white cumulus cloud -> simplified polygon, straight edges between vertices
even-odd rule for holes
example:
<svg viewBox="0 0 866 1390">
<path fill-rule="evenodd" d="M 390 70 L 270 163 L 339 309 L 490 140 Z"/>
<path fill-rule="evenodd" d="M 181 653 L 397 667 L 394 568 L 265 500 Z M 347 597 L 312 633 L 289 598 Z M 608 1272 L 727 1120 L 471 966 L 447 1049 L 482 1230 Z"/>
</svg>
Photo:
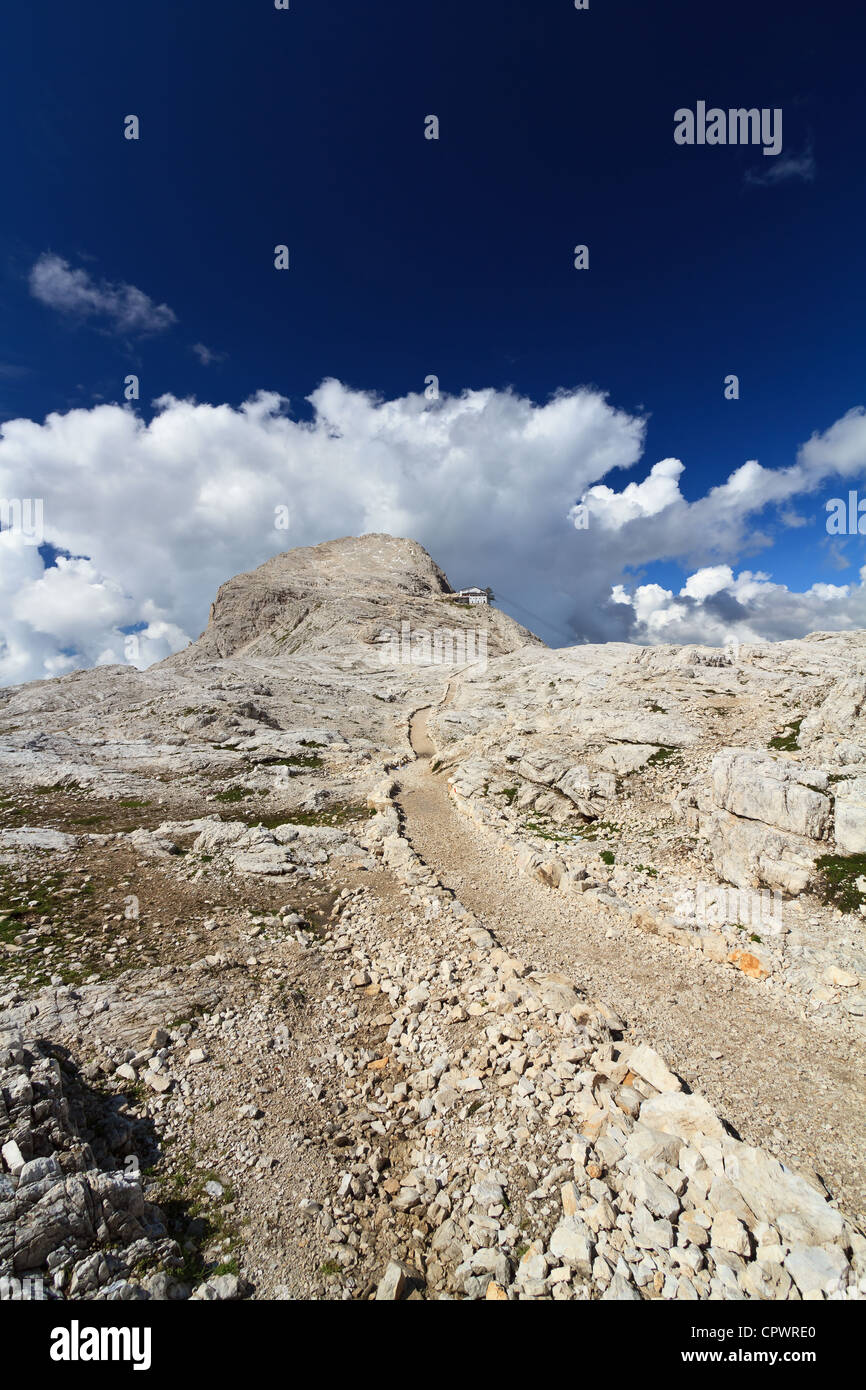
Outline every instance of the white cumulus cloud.
<svg viewBox="0 0 866 1390">
<path fill-rule="evenodd" d="M 507 610 L 552 642 L 633 638 L 646 641 L 726 640 L 733 623 L 764 637 L 862 622 L 862 586 L 816 585 L 798 596 L 761 573 L 735 575 L 732 567 L 744 545 L 762 541 L 755 519 L 766 506 L 809 495 L 830 475 L 853 476 L 866 462 L 866 411 L 853 411 L 804 445 L 790 469 L 769 470 L 752 461 L 734 469 L 727 481 L 692 503 L 680 491 L 683 463 L 667 458 L 618 490 L 601 481 L 615 469 L 634 469 L 644 449 L 645 421 L 613 407 L 597 389 L 564 390 L 542 405 L 509 391 L 479 390 L 430 402 L 417 393 L 388 401 L 328 379 L 311 394 L 312 419 L 293 419 L 286 399 L 264 391 L 239 407 L 164 397 L 149 421 L 128 406 L 100 405 L 34 420 L 14 419 L 0 428 L 0 498 L 43 499 L 44 540 L 62 554 L 47 570 L 38 548 L 13 530 L 0 533 L 0 682 L 13 683 L 100 662 L 131 660 L 141 667 L 180 648 L 201 631 L 218 584 L 279 551 L 343 535 L 382 531 L 419 539 L 457 584 L 490 584 Z M 677 561 L 689 572 L 680 593 L 628 579 L 629 573 L 660 560 Z M 580 500 L 587 510 L 587 529 L 574 528 L 574 506 Z"/>
<path fill-rule="evenodd" d="M 839 586 L 818 582 L 799 593 L 772 581 L 766 573 L 743 571 L 736 575 L 729 566 L 718 566 L 694 572 L 676 594 L 656 584 L 638 585 L 632 593 L 623 585 L 614 586 L 614 602 L 628 609 L 634 618 L 632 640 L 647 643 L 704 643 L 723 646 L 731 637 L 743 642 L 793 639 L 812 631 L 866 628 L 866 566 L 860 572 L 860 584 Z"/>
</svg>

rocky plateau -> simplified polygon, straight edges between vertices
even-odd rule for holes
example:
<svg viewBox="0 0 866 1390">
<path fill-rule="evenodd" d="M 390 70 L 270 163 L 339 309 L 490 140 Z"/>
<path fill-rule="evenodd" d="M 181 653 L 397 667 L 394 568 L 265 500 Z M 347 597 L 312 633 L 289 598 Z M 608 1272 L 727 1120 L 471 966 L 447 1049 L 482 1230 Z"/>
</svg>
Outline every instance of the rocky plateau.
<svg viewBox="0 0 866 1390">
<path fill-rule="evenodd" d="M 290 551 L 221 586 L 200 640 L 149 670 L 109 665 L 0 692 L 0 1295 L 68 1300 L 827 1300 L 863 1299 L 866 1289 L 863 1075 L 866 984 L 866 632 L 814 633 L 801 640 L 725 648 L 593 644 L 552 650 L 492 605 L 466 606 L 420 544 L 372 534 Z"/>
</svg>

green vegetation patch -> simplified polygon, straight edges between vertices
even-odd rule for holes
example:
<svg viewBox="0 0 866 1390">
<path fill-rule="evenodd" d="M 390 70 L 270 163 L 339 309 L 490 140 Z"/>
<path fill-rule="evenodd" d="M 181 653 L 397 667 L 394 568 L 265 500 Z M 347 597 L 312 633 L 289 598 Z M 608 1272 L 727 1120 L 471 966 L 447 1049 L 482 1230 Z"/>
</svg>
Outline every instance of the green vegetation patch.
<svg viewBox="0 0 866 1390">
<path fill-rule="evenodd" d="M 311 812 L 303 812 L 289 809 L 267 816 L 248 819 L 247 823 L 252 826 L 262 826 L 266 829 L 273 829 L 285 824 L 313 827 L 333 827 L 370 818 L 376 814 L 375 809 L 356 804 L 338 803 L 332 806 Z"/>
<path fill-rule="evenodd" d="M 222 1208 L 231 1206 L 234 1200 L 233 1188 L 214 1172 L 195 1169 L 191 1156 L 183 1156 L 169 1173 L 151 1170 L 157 1185 L 156 1192 L 148 1198 L 157 1202 L 164 1214 L 170 1236 L 178 1242 L 182 1253 L 182 1268 L 171 1271 L 182 1281 L 194 1284 L 220 1273 L 239 1273 L 236 1258 L 231 1252 L 237 1244 L 237 1237 L 225 1218 Z M 215 1200 L 208 1197 L 204 1189 L 208 1181 L 218 1181 L 223 1188 L 222 1196 Z M 205 1249 L 221 1241 L 220 1263 L 206 1260 Z"/>
<path fill-rule="evenodd" d="M 822 897 L 824 902 L 835 906 L 844 912 L 851 913 L 858 911 L 866 896 L 856 885 L 856 880 L 866 874 L 866 853 L 849 856 L 820 856 L 815 863 L 819 874 L 819 884 Z"/>
<path fill-rule="evenodd" d="M 662 746 L 647 759 L 647 766 L 657 766 L 665 763 L 677 755 L 680 750 L 667 746 Z"/>
<path fill-rule="evenodd" d="M 599 820 L 580 827 L 574 832 L 576 837 L 586 841 L 595 841 L 601 835 L 607 837 L 619 836 L 621 828 L 618 824 L 604 820 Z"/>
<path fill-rule="evenodd" d="M 769 742 L 768 748 L 779 751 L 798 751 L 800 747 L 799 740 L 800 729 L 803 721 L 803 716 L 787 725 L 782 733 L 773 737 Z"/>
<path fill-rule="evenodd" d="M 215 799 L 221 802 L 228 803 L 236 803 L 244 799 L 254 795 L 253 790 L 237 785 L 215 794 Z"/>
<path fill-rule="evenodd" d="M 12 941 L 15 935 L 33 919 L 50 913 L 51 909 L 57 906 L 54 895 L 63 884 L 63 875 L 59 873 L 47 874 L 37 880 L 27 877 L 16 881 L 11 872 L 3 868 L 0 872 L 0 915 L 4 920 L 0 921 L 0 940 Z"/>
<path fill-rule="evenodd" d="M 48 984 L 51 976 L 59 976 L 64 984 L 77 985 L 94 973 L 106 980 L 137 961 L 128 943 L 116 952 L 113 963 L 106 962 L 106 943 L 101 931 L 97 937 L 92 917 L 93 883 L 78 883 L 73 893 L 69 894 L 62 872 L 17 871 L 3 865 L 0 869 L 0 947 L 21 948 L 0 951 L 0 987 L 13 977 L 22 988 L 38 988 Z"/>
<path fill-rule="evenodd" d="M 526 831 L 543 839 L 556 842 L 570 842 L 574 837 L 571 833 L 556 833 L 550 829 L 543 826 L 537 822 L 527 820 L 525 827 Z"/>
<path fill-rule="evenodd" d="M 301 768 L 319 768 L 324 765 L 323 760 L 314 754 L 298 754 L 280 757 L 270 757 L 259 760 L 258 766 L 281 766 Z"/>
<path fill-rule="evenodd" d="M 527 819 L 523 824 L 523 828 L 529 833 L 543 839 L 560 843 L 595 842 L 599 837 L 610 838 L 620 835 L 621 827 L 615 823 L 602 820 L 588 823 L 575 828 L 562 828 L 558 830 L 532 819 Z"/>
</svg>

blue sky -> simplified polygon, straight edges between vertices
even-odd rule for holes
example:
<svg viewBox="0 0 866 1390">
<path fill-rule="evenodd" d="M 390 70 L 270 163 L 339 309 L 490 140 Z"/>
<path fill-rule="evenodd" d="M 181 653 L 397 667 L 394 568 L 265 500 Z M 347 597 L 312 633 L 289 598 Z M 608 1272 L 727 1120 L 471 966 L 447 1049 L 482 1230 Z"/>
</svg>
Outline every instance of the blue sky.
<svg viewBox="0 0 866 1390">
<path fill-rule="evenodd" d="M 710 612 L 682 614 L 675 598 L 691 572 L 714 565 L 761 572 L 788 591 L 858 585 L 862 538 L 826 536 L 825 499 L 863 480 L 847 440 L 844 482 L 834 482 L 832 450 L 805 490 L 715 529 L 706 495 L 750 459 L 769 471 L 790 468 L 803 444 L 864 404 L 863 18 L 849 3 L 733 3 L 707 11 L 690 1 L 591 0 L 588 12 L 565 0 L 350 4 L 294 0 L 286 13 L 267 0 L 72 6 L 51 0 L 4 16 L 2 37 L 5 215 L 0 233 L 0 422 L 33 422 L 0 462 L 4 496 L 45 496 L 46 540 L 91 565 L 64 572 L 70 596 L 50 599 L 32 547 L 8 559 L 9 580 L 33 590 L 6 627 L 6 679 L 24 679 L 119 655 L 117 632 L 154 623 L 151 658 L 197 634 L 206 619 L 207 586 L 284 548 L 405 518 L 456 582 L 492 582 L 550 622 L 546 637 L 723 640 Z M 154 443 L 125 434 L 117 476 L 100 440 L 99 407 L 112 404 L 151 427 L 158 397 L 237 409 L 259 391 L 279 394 L 278 415 L 317 426 L 309 396 L 328 380 L 340 383 L 339 415 L 352 503 L 340 508 L 340 459 L 330 455 L 315 498 L 308 467 L 287 435 L 284 500 L 270 459 L 258 510 L 247 511 L 249 451 L 230 422 L 209 473 L 177 487 L 167 438 L 151 480 L 163 507 L 145 518 L 132 491 L 122 514 L 131 528 L 154 527 L 151 548 L 132 546 L 138 566 L 187 564 L 168 543 L 191 550 L 182 516 L 199 509 L 200 584 L 150 586 L 116 558 L 119 493 Z M 684 464 L 666 532 L 650 503 L 652 539 L 637 539 L 622 504 L 599 496 L 596 536 L 575 534 L 562 503 L 563 470 L 518 449 L 497 492 L 497 404 L 506 392 L 537 407 L 583 387 L 605 396 L 610 414 L 645 419 L 641 451 L 630 451 L 612 417 L 609 449 L 571 424 L 555 446 L 575 456 L 572 503 L 598 483 L 619 494 L 667 457 Z M 440 494 L 414 509 L 399 485 L 424 449 L 404 432 L 384 472 L 356 393 L 402 403 L 436 374 L 444 397 L 495 392 L 483 440 L 456 411 L 439 482 Z M 685 147 L 673 143 L 674 111 L 698 102 L 783 110 L 783 152 L 774 159 L 753 146 Z M 740 595 L 728 616 L 748 635 L 783 636 L 817 625 L 814 605 L 784 602 L 784 622 L 766 617 L 771 595 Z M 77 486 L 92 489 L 86 523 L 58 476 L 69 438 L 42 423 L 55 411 L 74 427 Z M 631 605 L 604 600 L 616 584 L 658 586 L 675 596 L 652 626 Z M 173 463 L 186 469 L 212 419 L 167 413 L 186 429 Z M 89 632 L 56 616 L 93 590 L 105 625 Z M 828 626 L 863 625 L 853 591 L 818 612 Z M 217 476 L 235 514 L 211 522 L 202 521 L 202 497 Z M 296 504 L 287 534 L 261 531 L 273 499 Z M 123 379 L 140 376 L 141 402 L 123 407 Z M 274 270 L 275 244 L 290 246 L 291 270 Z M 140 117 L 140 140 L 123 139 L 125 115 Z M 589 246 L 589 270 L 573 269 L 575 244 Z M 440 139 L 424 140 L 425 116 L 439 117 Z M 739 400 L 723 398 L 727 374 L 739 376 Z M 125 286 L 142 292 L 137 318 Z"/>
</svg>

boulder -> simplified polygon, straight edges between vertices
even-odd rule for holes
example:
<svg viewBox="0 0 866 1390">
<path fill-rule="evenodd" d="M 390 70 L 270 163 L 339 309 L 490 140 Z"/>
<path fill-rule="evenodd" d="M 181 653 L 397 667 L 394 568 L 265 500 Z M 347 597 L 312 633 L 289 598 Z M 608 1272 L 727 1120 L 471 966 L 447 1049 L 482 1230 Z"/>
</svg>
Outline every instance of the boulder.
<svg viewBox="0 0 866 1390">
<path fill-rule="evenodd" d="M 591 1276 L 593 1258 L 595 1247 L 595 1239 L 591 1231 L 578 1216 L 570 1216 L 563 1218 L 553 1232 L 550 1241 L 550 1253 L 587 1279 Z"/>
<path fill-rule="evenodd" d="M 558 782 L 565 772 L 566 766 L 560 759 L 552 759 L 548 756 L 539 752 L 534 752 L 523 757 L 518 766 L 518 772 L 527 781 L 549 787 Z"/>
<path fill-rule="evenodd" d="M 827 837 L 831 821 L 832 804 L 827 792 L 828 778 L 826 773 L 774 758 L 761 752 L 726 749 L 714 757 L 712 764 L 713 805 L 740 818 L 761 822 L 772 828 L 819 841 Z"/>
<path fill-rule="evenodd" d="M 612 773 L 591 770 L 584 765 L 576 765 L 568 770 L 556 784 L 556 789 L 580 807 L 581 803 L 599 798 L 606 799 L 614 797 L 616 793 L 616 779 Z"/>
<path fill-rule="evenodd" d="M 410 1290 L 414 1282 L 419 1280 L 418 1272 L 411 1267 L 397 1260 L 392 1260 L 388 1264 L 376 1290 L 375 1299 L 379 1301 L 397 1301 L 403 1299 Z"/>
<path fill-rule="evenodd" d="M 724 1138 L 725 1130 L 715 1111 L 703 1097 L 697 1094 L 686 1094 L 680 1091 L 655 1096 L 643 1102 L 640 1114 L 641 1123 L 652 1129 L 677 1136 L 685 1142 L 689 1142 L 698 1137 L 711 1138 Z"/>
<path fill-rule="evenodd" d="M 835 741 L 841 738 L 851 739 L 866 747 L 866 679 L 860 674 L 836 682 L 823 702 L 803 719 L 800 731 L 800 742 L 805 745 L 824 738 L 829 738 Z"/>
<path fill-rule="evenodd" d="M 725 1175 L 758 1219 L 776 1227 L 785 1239 L 798 1240 L 805 1244 L 827 1244 L 839 1241 L 844 1232 L 844 1222 L 839 1212 L 829 1205 L 818 1190 L 765 1151 L 738 1143 L 724 1158 Z"/>
<path fill-rule="evenodd" d="M 657 745 L 617 743 L 609 745 L 603 749 L 595 756 L 594 761 L 597 766 L 614 774 L 625 776 L 642 768 L 658 750 Z"/>
<path fill-rule="evenodd" d="M 31 827 L 20 827 L 0 830 L 0 848 L 21 849 L 40 849 L 62 853 L 66 853 L 76 848 L 78 841 L 76 837 L 57 830 Z"/>
<path fill-rule="evenodd" d="M 763 822 L 744 819 L 718 808 L 703 822 L 702 829 L 711 849 L 714 867 L 719 877 L 741 888 L 767 887 L 793 895 L 799 894 L 806 888 L 814 874 L 815 861 L 822 852 L 822 846 L 813 841 L 776 830 Z"/>
<path fill-rule="evenodd" d="M 837 849 L 842 855 L 866 853 L 866 777 L 856 777 L 837 784 L 835 801 L 834 834 Z"/>
<path fill-rule="evenodd" d="M 644 1044 L 631 1049 L 628 1055 L 628 1066 L 636 1074 L 660 1092 L 675 1092 L 683 1090 L 681 1082 L 666 1066 L 659 1054 Z"/>
<path fill-rule="evenodd" d="M 797 1244 L 792 1247 L 785 1260 L 785 1267 L 805 1300 L 814 1300 L 840 1292 L 846 1287 L 848 1280 L 848 1263 L 842 1251 L 837 1248 L 827 1248 Z"/>
</svg>

